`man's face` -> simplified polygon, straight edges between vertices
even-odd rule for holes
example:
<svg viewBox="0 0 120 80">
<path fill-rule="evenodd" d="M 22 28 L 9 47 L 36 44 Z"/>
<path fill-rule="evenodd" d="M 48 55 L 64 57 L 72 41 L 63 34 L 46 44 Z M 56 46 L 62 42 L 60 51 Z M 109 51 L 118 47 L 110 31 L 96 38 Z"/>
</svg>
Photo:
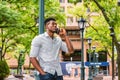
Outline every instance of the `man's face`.
<svg viewBox="0 0 120 80">
<path fill-rule="evenodd" d="M 46 25 L 46 29 L 49 31 L 54 33 L 56 31 L 57 25 L 56 21 L 50 20 L 52 21 L 49 21 Z"/>
</svg>

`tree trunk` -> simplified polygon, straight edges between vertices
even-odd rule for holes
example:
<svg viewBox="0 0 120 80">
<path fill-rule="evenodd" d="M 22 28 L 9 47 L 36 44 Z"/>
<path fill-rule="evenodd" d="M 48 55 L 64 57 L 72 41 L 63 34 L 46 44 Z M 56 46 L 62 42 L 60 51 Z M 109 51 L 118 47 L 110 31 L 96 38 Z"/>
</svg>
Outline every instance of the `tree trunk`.
<svg viewBox="0 0 120 80">
<path fill-rule="evenodd" d="M 118 74 L 118 80 L 120 80 L 120 45 L 116 39 L 115 44 L 117 52 L 117 60 L 118 70 L 117 68 L 118 72 L 117 70 Z"/>
<path fill-rule="evenodd" d="M 118 69 L 117 67 L 118 73 L 118 80 L 120 80 L 120 44 L 116 47 L 117 49 L 117 59 Z"/>
<path fill-rule="evenodd" d="M 120 70 L 120 64 L 118 64 L 118 80 L 120 80 L 120 72 L 119 74 Z"/>
</svg>

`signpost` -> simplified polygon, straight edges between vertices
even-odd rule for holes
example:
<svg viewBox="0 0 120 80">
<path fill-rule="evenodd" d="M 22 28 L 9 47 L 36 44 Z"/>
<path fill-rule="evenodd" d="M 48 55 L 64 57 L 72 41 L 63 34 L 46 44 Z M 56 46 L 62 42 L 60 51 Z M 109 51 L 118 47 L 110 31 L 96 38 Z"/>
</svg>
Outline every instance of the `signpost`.
<svg viewBox="0 0 120 80">
<path fill-rule="evenodd" d="M 88 66 L 109 66 L 109 62 L 95 62 L 97 63 L 93 62 L 89 63 L 91 62 L 85 62 L 85 65 Z"/>
</svg>

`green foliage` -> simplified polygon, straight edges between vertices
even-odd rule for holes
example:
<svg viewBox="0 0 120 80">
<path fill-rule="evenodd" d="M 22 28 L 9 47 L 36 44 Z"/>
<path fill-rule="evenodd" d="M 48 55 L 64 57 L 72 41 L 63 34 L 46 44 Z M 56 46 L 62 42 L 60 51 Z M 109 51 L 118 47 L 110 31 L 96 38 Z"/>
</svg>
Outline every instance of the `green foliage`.
<svg viewBox="0 0 120 80">
<path fill-rule="evenodd" d="M 37 22 L 36 21 L 39 15 L 39 0 L 7 0 L 3 0 L 5 1 L 0 1 L 0 27 L 1 31 L 0 38 L 0 45 L 2 45 L 3 51 L 2 49 L 2 54 L 3 58 L 5 54 L 7 52 L 15 52 L 17 49 L 19 44 L 20 45 L 22 49 L 24 45 L 25 52 L 29 52 L 31 40 L 32 40 L 34 36 L 38 34 L 38 26 L 36 26 Z M 60 5 L 58 0 L 45 0 L 45 18 L 50 16 L 54 16 L 57 20 L 60 26 L 65 26 L 65 14 L 64 14 L 61 12 L 59 12 L 60 8 Z"/>
<path fill-rule="evenodd" d="M 18 44 L 22 44 L 24 45 L 26 50 L 29 50 L 31 40 L 34 36 L 35 35 L 36 35 L 38 30 L 37 29 L 36 31 L 37 27 L 35 27 L 36 22 L 34 21 L 34 17 L 32 15 L 36 15 L 37 14 L 36 12 L 33 14 L 34 13 L 30 10 L 34 10 L 35 8 L 35 7 L 31 1 L 30 3 L 25 5 L 25 1 L 22 3 L 15 1 L 17 2 L 14 2 L 15 0 L 14 1 L 10 2 L 12 1 L 0 1 L 0 27 L 2 28 L 1 31 L 0 38 L 1 36 L 0 40 L 0 42 L 1 40 L 0 45 L 2 45 L 2 55 L 4 58 L 4 54 L 7 52 L 13 51 L 17 49 L 16 48 Z M 33 30 L 35 34 L 32 34 Z"/>
<path fill-rule="evenodd" d="M 83 0 L 69 0 L 69 3 L 74 3 L 75 4 L 82 1 Z"/>
<path fill-rule="evenodd" d="M 9 67 L 8 66 L 5 60 L 1 60 L 3 61 L 0 61 L 0 79 L 7 77 L 10 73 Z"/>
<path fill-rule="evenodd" d="M 0 26 L 2 26 L 11 27 L 9 26 L 13 27 L 17 26 L 16 24 L 17 22 L 19 26 L 20 24 L 19 25 L 20 15 L 17 11 L 10 9 L 10 5 L 6 2 L 1 2 L 0 5 Z M 9 6 L 6 6 L 7 5 Z"/>
<path fill-rule="evenodd" d="M 66 22 L 65 21 L 65 13 L 61 12 L 60 11 L 60 4 L 58 0 L 46 0 L 45 3 L 45 18 L 50 17 L 55 17 L 57 21 L 60 26 L 65 26 Z"/>
<path fill-rule="evenodd" d="M 90 54 L 92 54 L 93 50 L 89 49 L 86 51 Z"/>
<path fill-rule="evenodd" d="M 111 42 L 112 42 L 110 34 L 109 25 L 109 24 L 114 26 L 115 34 L 117 38 L 118 41 L 120 41 L 120 25 L 119 27 L 120 23 L 120 7 L 118 6 L 117 5 L 117 0 L 95 0 L 96 1 L 101 5 L 107 15 L 107 16 L 109 19 L 108 23 L 107 21 L 99 8 L 94 1 L 94 0 L 83 0 L 83 5 L 82 3 L 78 5 L 79 4 L 75 4 L 73 8 L 69 10 L 68 11 L 68 12 L 76 17 L 80 17 L 81 15 L 85 17 L 84 18 L 88 21 L 87 22 L 89 25 L 90 26 L 86 28 L 85 34 L 85 38 L 92 37 L 92 39 L 94 43 L 92 43 L 92 45 L 96 45 L 95 43 L 97 42 L 97 48 L 98 50 L 102 50 L 103 48 L 103 51 L 106 47 L 111 53 Z M 89 12 L 86 12 L 87 10 L 88 7 L 90 9 Z"/>
<path fill-rule="evenodd" d="M 92 16 L 94 17 L 89 17 L 92 18 L 92 22 L 90 22 L 91 27 L 90 25 L 90 27 L 86 29 L 86 37 L 85 35 L 86 38 L 90 36 L 92 37 L 94 43 L 96 40 L 98 42 L 100 47 L 98 48 L 101 49 L 105 47 L 106 47 L 110 48 L 111 46 L 111 39 L 110 41 L 111 38 L 109 34 L 109 28 L 107 27 L 108 25 L 104 20 L 104 18 L 100 16 L 95 16 L 97 17 Z"/>
<path fill-rule="evenodd" d="M 95 11 L 100 15 L 95 17 L 97 18 L 93 18 L 92 16 L 89 17 L 93 19 L 91 23 L 90 21 L 90 25 L 92 25 L 91 27 L 87 29 L 87 33 L 88 32 L 86 35 L 88 38 L 88 36 L 92 36 L 94 40 L 95 40 L 99 41 L 102 47 L 103 49 L 103 47 L 107 47 L 111 53 L 110 48 L 111 50 L 111 43 L 112 41 L 110 35 L 109 26 L 111 26 L 109 25 L 114 26 L 115 34 L 117 39 L 120 41 L 120 36 L 119 38 L 120 30 L 119 32 L 120 28 L 119 30 L 120 26 L 119 27 L 120 23 L 120 20 L 119 22 L 120 16 L 120 7 L 117 6 L 117 4 L 116 0 L 112 1 L 114 0 L 107 1 L 109 0 L 99 0 L 101 1 L 97 1 L 103 9 L 102 10 L 104 9 L 105 13 L 106 13 L 108 18 L 110 19 L 108 20 L 106 20 L 105 16 L 104 16 L 98 7 L 93 1 L 87 5 L 90 7 L 90 8 L 92 12 L 91 13 L 96 9 L 96 6 L 98 10 Z"/>
<path fill-rule="evenodd" d="M 86 17 L 86 12 L 87 8 L 83 6 L 83 3 L 79 3 L 81 4 L 72 5 L 74 6 L 72 8 L 68 8 L 68 13 L 73 15 L 74 16 L 78 18 L 82 17 L 80 16 Z"/>
</svg>

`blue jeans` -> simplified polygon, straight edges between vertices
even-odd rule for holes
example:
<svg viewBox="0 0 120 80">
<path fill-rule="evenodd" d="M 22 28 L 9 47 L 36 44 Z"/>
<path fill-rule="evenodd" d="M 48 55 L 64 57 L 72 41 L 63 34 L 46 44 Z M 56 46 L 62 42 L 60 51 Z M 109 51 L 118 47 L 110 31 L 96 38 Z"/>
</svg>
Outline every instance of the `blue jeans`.
<svg viewBox="0 0 120 80">
<path fill-rule="evenodd" d="M 40 75 L 42 74 L 39 75 L 40 79 L 41 80 L 63 80 L 63 76 L 58 76 L 56 71 L 54 75 L 49 73 L 44 74 L 46 75 Z"/>
</svg>

